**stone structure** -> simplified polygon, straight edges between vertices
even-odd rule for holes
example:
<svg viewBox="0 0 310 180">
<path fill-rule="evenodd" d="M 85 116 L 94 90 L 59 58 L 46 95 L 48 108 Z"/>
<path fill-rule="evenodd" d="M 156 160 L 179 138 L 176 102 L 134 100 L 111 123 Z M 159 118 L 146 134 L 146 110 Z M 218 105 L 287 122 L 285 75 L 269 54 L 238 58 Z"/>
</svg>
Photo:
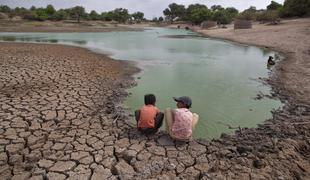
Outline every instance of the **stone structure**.
<svg viewBox="0 0 310 180">
<path fill-rule="evenodd" d="M 252 27 L 252 22 L 249 20 L 242 20 L 236 19 L 234 22 L 234 29 L 251 29 Z"/>
<path fill-rule="evenodd" d="M 216 27 L 217 23 L 218 22 L 212 21 L 203 21 L 200 26 L 201 26 L 202 29 L 208 29 L 214 27 Z"/>
</svg>

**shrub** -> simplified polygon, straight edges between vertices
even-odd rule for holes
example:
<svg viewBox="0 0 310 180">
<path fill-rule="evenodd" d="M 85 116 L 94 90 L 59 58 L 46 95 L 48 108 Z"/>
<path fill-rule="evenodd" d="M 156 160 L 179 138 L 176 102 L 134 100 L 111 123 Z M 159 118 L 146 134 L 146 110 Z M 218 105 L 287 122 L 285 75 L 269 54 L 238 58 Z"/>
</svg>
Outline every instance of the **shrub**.
<svg viewBox="0 0 310 180">
<path fill-rule="evenodd" d="M 276 10 L 268 10 L 266 11 L 260 12 L 256 14 L 256 19 L 257 21 L 268 22 L 272 22 L 273 24 L 277 24 L 280 20 L 279 16 L 279 12 Z"/>
</svg>

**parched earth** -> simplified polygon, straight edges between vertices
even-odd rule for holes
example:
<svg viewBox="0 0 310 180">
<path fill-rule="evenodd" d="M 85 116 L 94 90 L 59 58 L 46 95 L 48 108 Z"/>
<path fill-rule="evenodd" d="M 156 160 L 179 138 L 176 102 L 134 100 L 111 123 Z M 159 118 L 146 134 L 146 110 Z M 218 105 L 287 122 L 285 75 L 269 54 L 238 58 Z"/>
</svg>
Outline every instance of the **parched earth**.
<svg viewBox="0 0 310 180">
<path fill-rule="evenodd" d="M 1 179 L 135 179 L 278 179 L 282 180 L 291 179 L 310 179 L 310 108 L 309 104 L 304 104 L 293 102 L 287 103 L 282 110 L 275 111 L 273 118 L 257 128 L 241 129 L 233 135 L 224 134 L 217 140 L 209 141 L 202 139 L 194 140 L 188 143 L 174 142 L 163 132 L 150 136 L 141 135 L 130 123 L 131 116 L 127 114 L 120 104 L 127 94 L 124 90 L 134 84 L 131 74 L 139 71 L 127 62 L 116 61 L 81 48 L 57 45 L 5 43 L 0 43 L 0 175 Z"/>
</svg>

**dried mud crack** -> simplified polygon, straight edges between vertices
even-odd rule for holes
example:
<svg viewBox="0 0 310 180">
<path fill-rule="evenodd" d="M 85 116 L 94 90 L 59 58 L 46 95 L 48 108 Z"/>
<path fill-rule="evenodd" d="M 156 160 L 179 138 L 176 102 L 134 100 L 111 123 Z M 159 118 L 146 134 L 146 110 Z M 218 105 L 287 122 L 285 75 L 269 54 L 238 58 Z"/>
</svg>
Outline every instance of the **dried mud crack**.
<svg viewBox="0 0 310 180">
<path fill-rule="evenodd" d="M 281 110 L 274 112 L 273 118 L 257 128 L 243 129 L 232 136 L 223 134 L 220 139 L 211 141 L 200 139 L 185 143 L 176 142 L 172 140 L 165 134 L 161 133 L 151 136 L 144 136 L 138 133 L 129 123 L 130 117 L 119 104 L 126 95 L 125 89 L 134 83 L 131 75 L 138 70 L 126 62 L 115 61 L 81 48 L 57 45 L 26 44 L 10 43 L 0 43 L 0 176 L 4 179 L 132 179 L 236 179 L 306 179 L 310 177 L 310 124 L 304 123 L 310 120 L 310 105 L 290 102 Z"/>
</svg>

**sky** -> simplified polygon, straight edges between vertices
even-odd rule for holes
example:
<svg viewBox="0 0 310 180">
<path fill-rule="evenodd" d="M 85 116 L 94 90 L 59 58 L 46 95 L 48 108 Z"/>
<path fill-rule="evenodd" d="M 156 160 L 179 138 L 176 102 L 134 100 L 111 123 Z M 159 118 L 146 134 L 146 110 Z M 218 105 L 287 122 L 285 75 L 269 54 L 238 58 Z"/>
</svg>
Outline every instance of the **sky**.
<svg viewBox="0 0 310 180">
<path fill-rule="evenodd" d="M 116 8 L 124 8 L 128 9 L 130 13 L 140 11 L 144 13 L 146 18 L 151 19 L 155 17 L 163 16 L 162 11 L 170 4 L 174 2 L 178 4 L 182 4 L 186 6 L 190 4 L 198 3 L 207 5 L 209 8 L 213 5 L 220 5 L 224 7 L 234 7 L 241 11 L 250 7 L 250 6 L 254 6 L 258 9 L 265 9 L 268 4 L 270 4 L 271 0 L 0 0 L 0 5 L 7 5 L 12 8 L 19 7 L 24 7 L 29 8 L 33 5 L 37 7 L 46 7 L 46 5 L 51 4 L 57 9 L 64 8 L 68 8 L 79 5 L 85 7 L 86 11 L 89 12 L 92 10 L 96 10 L 98 12 L 103 12 L 113 10 Z M 283 3 L 285 0 L 274 0 L 279 3 Z"/>
</svg>

